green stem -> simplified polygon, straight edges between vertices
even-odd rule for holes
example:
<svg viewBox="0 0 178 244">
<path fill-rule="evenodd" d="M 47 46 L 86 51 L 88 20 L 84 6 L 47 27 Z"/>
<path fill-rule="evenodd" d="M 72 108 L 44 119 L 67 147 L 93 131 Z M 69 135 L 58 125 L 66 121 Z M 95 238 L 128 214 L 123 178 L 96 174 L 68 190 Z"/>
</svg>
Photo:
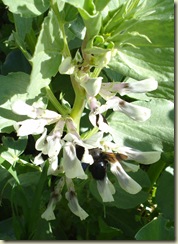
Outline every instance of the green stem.
<svg viewBox="0 0 178 244">
<path fill-rule="evenodd" d="M 76 126 L 78 131 L 79 131 L 80 121 L 85 105 L 86 101 L 86 95 L 85 91 L 80 85 L 77 81 L 76 82 L 73 76 L 71 76 L 71 80 L 72 84 L 75 94 L 75 99 L 73 107 L 70 115 L 72 118 Z"/>
<path fill-rule="evenodd" d="M 91 75 L 91 77 L 94 77 L 92 78 L 98 77 L 102 69 L 103 68 L 95 68 Z"/>
<path fill-rule="evenodd" d="M 66 115 L 71 112 L 70 111 L 70 110 L 62 105 L 61 105 L 57 99 L 54 95 L 49 86 L 46 87 L 46 92 L 49 99 L 58 112 L 62 115 Z"/>
</svg>

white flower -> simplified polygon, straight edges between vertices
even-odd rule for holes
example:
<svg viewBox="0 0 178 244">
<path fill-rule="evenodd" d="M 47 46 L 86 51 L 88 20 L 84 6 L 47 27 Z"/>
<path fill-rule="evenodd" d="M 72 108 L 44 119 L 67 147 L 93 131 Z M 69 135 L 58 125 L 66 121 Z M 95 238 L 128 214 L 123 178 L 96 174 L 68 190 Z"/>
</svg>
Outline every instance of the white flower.
<svg viewBox="0 0 178 244">
<path fill-rule="evenodd" d="M 88 216 L 88 215 L 80 206 L 78 202 L 78 201 L 74 187 L 72 180 L 68 179 L 66 179 L 66 183 L 67 183 L 68 190 L 65 195 L 65 196 L 68 201 L 68 205 L 72 213 L 73 213 L 77 216 L 82 220 L 86 219 Z"/>
<path fill-rule="evenodd" d="M 49 167 L 47 173 L 47 175 L 57 175 L 59 173 L 58 170 L 59 172 L 58 167 L 58 159 L 57 155 L 56 155 L 49 157 Z"/>
<path fill-rule="evenodd" d="M 87 218 L 88 216 L 88 215 L 80 206 L 78 202 L 78 198 L 77 200 L 75 193 L 76 192 L 70 191 L 65 193 L 67 194 L 65 195 L 67 200 L 69 201 L 68 204 L 69 207 L 72 213 L 73 213 L 77 216 L 80 217 L 81 220 L 83 220 Z"/>
<path fill-rule="evenodd" d="M 26 115 L 32 119 L 27 119 L 23 121 L 17 122 L 14 126 L 15 130 L 16 129 L 18 137 L 19 136 L 24 136 L 32 134 L 35 135 L 43 133 L 44 131 L 45 126 L 50 124 L 55 123 L 61 118 L 61 115 L 53 111 L 45 109 L 39 108 L 34 107 L 36 106 L 31 106 L 27 104 L 24 101 L 18 100 L 12 104 L 12 111 L 17 114 L 22 115 Z"/>
<path fill-rule="evenodd" d="M 119 162 L 109 164 L 111 165 L 110 169 L 112 173 L 116 176 L 120 186 L 127 192 L 131 194 L 135 194 L 139 192 L 142 189 L 140 185 L 129 176 L 124 170 Z"/>
<path fill-rule="evenodd" d="M 147 108 L 139 106 L 140 105 L 134 105 L 136 104 L 126 102 L 118 97 L 114 97 L 110 99 L 105 103 L 105 104 L 100 107 L 98 112 L 102 113 L 108 110 L 108 109 L 112 109 L 115 111 L 119 111 L 124 113 L 128 116 L 134 120 L 141 122 L 146 121 L 151 115 L 151 110 Z"/>
<path fill-rule="evenodd" d="M 149 78 L 144 80 L 138 81 L 134 80 L 134 82 L 114 82 L 104 83 L 101 85 L 101 89 L 99 93 L 105 100 L 107 100 L 113 97 L 118 93 L 122 96 L 131 93 L 143 93 L 155 90 L 158 86 L 158 82 L 153 78 Z"/>
<path fill-rule="evenodd" d="M 34 135 L 40 134 L 44 132 L 44 128 L 47 124 L 47 120 L 43 119 L 33 120 L 35 119 L 29 119 L 19 122 L 17 122 L 14 126 L 15 130 L 17 131 L 17 135 L 20 136 L 26 136 L 31 134 Z"/>
<path fill-rule="evenodd" d="M 65 143 L 63 147 L 63 157 L 61 161 L 61 162 L 63 165 L 64 170 L 67 177 L 70 178 L 74 178 L 76 177 L 82 179 L 87 179 L 87 176 L 84 171 L 82 167 L 81 163 L 77 157 L 76 152 L 76 148 L 74 143 L 69 141 Z"/>
<path fill-rule="evenodd" d="M 55 187 L 53 192 L 51 194 L 51 198 L 46 209 L 42 215 L 41 214 L 41 218 L 46 219 L 48 221 L 53 220 L 55 219 L 54 210 L 56 206 L 56 204 L 60 201 L 62 196 L 61 195 L 62 190 L 64 186 L 64 182 L 65 183 L 63 176 L 57 183 Z"/>
<path fill-rule="evenodd" d="M 144 152 L 128 147 L 120 147 L 119 149 L 118 147 L 118 152 L 123 153 L 121 154 L 127 155 L 127 160 L 133 160 L 139 163 L 147 165 L 148 164 L 152 164 L 156 162 L 160 159 L 161 155 L 161 152 L 159 151 L 148 151 Z"/>
<path fill-rule="evenodd" d="M 62 138 L 63 130 L 65 122 L 63 119 L 60 119 L 56 124 L 54 128 L 50 133 L 51 134 L 47 135 L 47 129 L 45 128 L 43 133 L 40 138 L 36 141 L 35 148 L 40 151 L 42 151 L 42 153 L 51 157 L 58 155 L 61 149 L 62 145 L 61 136 Z"/>
<path fill-rule="evenodd" d="M 104 176 L 106 177 L 102 180 L 97 180 L 97 188 L 100 195 L 104 203 L 105 202 L 110 202 L 114 201 L 114 199 L 112 195 L 115 193 L 115 189 L 113 185 L 109 180 L 107 176 Z"/>
<path fill-rule="evenodd" d="M 62 74 L 66 74 L 70 75 L 74 73 L 75 67 L 73 63 L 72 62 L 72 58 L 70 57 L 66 57 L 68 58 L 65 58 L 62 62 L 59 67 L 59 72 Z"/>
<path fill-rule="evenodd" d="M 40 119 L 42 118 L 48 120 L 48 124 L 50 124 L 55 122 L 62 116 L 57 113 L 53 111 L 41 108 L 38 108 L 32 105 L 33 106 L 26 104 L 24 101 L 20 100 L 16 100 L 12 105 L 12 111 L 17 114 L 22 115 L 26 115 L 31 118 L 36 119 Z"/>
<path fill-rule="evenodd" d="M 120 89 L 119 93 L 121 94 L 119 95 L 123 95 L 131 93 L 143 93 L 151 91 L 156 90 L 158 86 L 158 82 L 153 78 L 149 78 L 144 80 L 139 81 L 135 81 L 131 83 L 127 83 L 125 82 L 120 84 L 126 85 L 121 89 Z"/>
<path fill-rule="evenodd" d="M 102 132 L 107 132 L 111 131 L 111 129 L 107 123 L 107 122 L 104 117 L 100 112 L 100 108 L 101 106 L 99 102 L 97 101 L 95 97 L 90 97 L 88 100 L 88 104 L 90 108 L 91 112 L 90 111 L 89 117 L 90 121 L 94 127 L 98 127 Z"/>
<path fill-rule="evenodd" d="M 102 79 L 102 77 L 90 78 L 89 75 L 86 79 L 86 76 L 84 80 L 80 82 L 81 86 L 84 87 L 84 88 L 86 91 L 89 97 L 90 96 L 95 96 L 99 93 L 101 86 L 103 77 Z"/>
<path fill-rule="evenodd" d="M 35 144 L 35 148 L 39 151 L 40 151 L 44 154 L 46 155 L 48 154 L 47 147 L 47 143 L 46 139 L 47 135 L 47 128 L 44 128 L 44 130 L 41 136 L 42 137 L 39 137 Z"/>
<path fill-rule="evenodd" d="M 100 131 L 90 136 L 88 139 L 88 136 L 86 140 L 84 137 L 83 141 L 85 145 L 85 147 L 89 149 L 94 148 L 99 148 L 101 147 L 101 143 L 103 136 L 103 132 Z"/>
<path fill-rule="evenodd" d="M 42 153 L 39 153 L 34 159 L 33 164 L 37 166 L 40 165 L 42 165 L 42 167 L 44 163 L 44 159 L 42 157 Z"/>
<path fill-rule="evenodd" d="M 48 204 L 47 208 L 46 209 L 42 215 L 41 214 L 41 218 L 46 219 L 48 221 L 54 220 L 55 218 L 54 211 L 56 204 L 56 199 L 52 198 Z"/>
</svg>

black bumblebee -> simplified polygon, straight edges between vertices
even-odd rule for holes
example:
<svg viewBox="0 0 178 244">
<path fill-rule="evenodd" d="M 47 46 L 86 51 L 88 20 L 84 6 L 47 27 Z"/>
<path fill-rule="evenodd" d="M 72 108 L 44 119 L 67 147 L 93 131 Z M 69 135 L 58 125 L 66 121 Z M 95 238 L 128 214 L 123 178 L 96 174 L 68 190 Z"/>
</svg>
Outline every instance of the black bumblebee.
<svg viewBox="0 0 178 244">
<path fill-rule="evenodd" d="M 89 170 L 91 173 L 94 179 L 99 180 L 103 180 L 105 178 L 106 174 L 106 173 L 108 162 L 104 154 L 101 150 L 102 149 L 96 148 L 92 149 L 90 149 L 89 152 L 92 156 L 94 160 L 94 162 L 93 164 L 89 166 Z"/>
<path fill-rule="evenodd" d="M 99 148 L 95 148 L 93 149 L 89 149 L 89 154 L 93 157 L 94 163 L 91 165 L 85 164 L 87 163 L 82 162 L 82 165 L 84 170 L 88 167 L 92 175 L 95 180 L 103 180 L 105 177 L 107 172 L 107 168 L 109 164 L 115 163 L 118 161 L 126 159 L 127 157 L 128 156 L 117 153 L 108 152 L 104 152 Z M 77 157 L 81 160 L 84 153 L 84 148 L 80 146 L 77 146 L 76 150 L 77 154 Z"/>
</svg>

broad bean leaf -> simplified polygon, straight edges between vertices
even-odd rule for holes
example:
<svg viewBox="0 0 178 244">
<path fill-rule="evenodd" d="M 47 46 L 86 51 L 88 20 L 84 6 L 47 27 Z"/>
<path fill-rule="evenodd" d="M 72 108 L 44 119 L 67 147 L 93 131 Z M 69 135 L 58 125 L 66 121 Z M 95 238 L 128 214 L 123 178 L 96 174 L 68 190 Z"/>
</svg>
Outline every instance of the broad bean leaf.
<svg viewBox="0 0 178 244">
<path fill-rule="evenodd" d="M 156 193 L 156 201 L 158 205 L 158 206 L 163 214 L 163 216 L 170 220 L 174 221 L 175 217 L 175 207 L 174 209 L 175 198 L 174 176 L 173 172 L 170 172 L 170 167 L 168 167 L 162 174 L 159 179 Z"/>
<path fill-rule="evenodd" d="M 135 236 L 136 240 L 142 240 L 146 241 L 155 240 L 155 241 L 175 240 L 174 227 L 169 226 L 169 220 L 160 215 L 160 216 L 155 219 L 154 219 L 149 223 L 140 229 Z"/>
<path fill-rule="evenodd" d="M 143 1 L 135 9 L 127 10 L 127 4 L 125 5 L 124 18 L 118 10 L 114 11 L 110 17 L 110 23 L 107 22 L 104 28 L 103 34 L 110 33 L 108 40 L 112 40 L 116 44 L 117 54 L 113 58 L 109 64 L 109 67 L 125 75 L 138 79 L 149 77 L 155 77 L 158 81 L 166 80 L 166 81 L 174 79 L 174 22 L 173 15 L 174 13 L 173 2 L 167 1 L 153 0 L 155 1 Z"/>
<path fill-rule="evenodd" d="M 50 10 L 49 14 L 44 20 L 38 39 L 33 57 L 31 61 L 32 63 L 32 71 L 30 79 L 30 84 L 28 88 L 29 98 L 33 98 L 39 94 L 42 88 L 46 87 L 50 82 L 51 81 L 51 77 L 56 75 L 57 72 L 61 61 L 62 56 L 61 53 L 63 49 L 64 45 L 62 33 L 56 15 L 51 11 Z"/>
<path fill-rule="evenodd" d="M 10 73 L 9 75 L 5 76 L 0 76 L 0 88 L 1 86 L 0 93 L 0 115 L 1 113 L 0 120 L 0 131 L 3 132 L 11 132 L 12 130 L 11 126 L 22 117 L 17 115 L 12 112 L 11 107 L 11 102 L 16 101 L 14 100 L 19 99 L 26 100 L 27 96 L 27 92 L 26 92 L 28 84 L 29 84 L 29 75 L 26 74 L 21 72 L 17 72 L 15 73 Z"/>
<path fill-rule="evenodd" d="M 30 29 L 32 28 L 32 24 L 33 18 L 29 18 L 21 17 L 20 15 L 16 14 L 12 15 L 14 16 L 14 20 L 16 29 L 16 31 L 20 39 L 24 40 L 27 33 L 29 33 Z"/>
<path fill-rule="evenodd" d="M 2 0 L 4 4 L 8 6 L 9 9 L 12 13 L 19 14 L 24 17 L 34 17 L 40 15 L 46 11 L 49 7 L 49 0 L 40 0 L 42 1 L 36 0 L 12 0 L 14 1 L 8 0 Z"/>
<path fill-rule="evenodd" d="M 11 164 L 13 165 L 15 163 L 19 160 L 19 157 L 23 152 L 24 151 L 27 144 L 27 139 L 25 138 L 19 138 L 16 142 L 13 138 L 9 137 L 3 137 L 2 139 L 4 147 L 7 148 L 1 153 L 1 157 L 3 158 Z"/>
<path fill-rule="evenodd" d="M 102 20 L 100 11 L 98 11 L 104 8 L 104 7 L 108 2 L 108 0 L 100 1 L 96 1 L 96 5 L 95 6 L 95 1 L 91 0 L 87 1 L 85 0 L 79 1 L 81 0 L 73 0 L 75 1 L 70 0 L 66 0 L 64 1 L 76 7 L 81 15 L 85 24 L 87 31 L 87 40 L 89 40 L 97 34 L 98 34 L 102 24 L 101 20 Z"/>
<path fill-rule="evenodd" d="M 148 102 L 144 101 L 134 102 L 133 103 L 141 106 L 146 107 L 151 109 L 151 117 L 147 121 L 143 122 L 138 122 L 131 119 L 124 114 L 117 112 L 112 113 L 109 119 L 109 123 L 113 130 L 112 136 L 113 136 L 115 142 L 119 145 L 123 145 L 132 147 L 138 149 L 142 151 L 156 150 L 160 151 L 169 152 L 174 151 L 174 104 L 170 101 L 163 99 L 153 99 Z"/>
<path fill-rule="evenodd" d="M 151 95 L 151 97 L 160 98 L 168 99 L 169 100 L 174 101 L 174 95 L 175 91 L 174 86 L 174 82 L 159 81 L 159 85 L 157 89 L 154 91 L 150 92 L 147 94 L 150 98 Z"/>
<path fill-rule="evenodd" d="M 87 29 L 87 34 L 86 47 L 85 51 L 88 53 L 103 54 L 109 50 L 116 50 L 108 66 L 112 69 L 126 76 L 132 77 L 136 79 L 141 79 L 149 77 L 153 77 L 160 81 L 174 80 L 174 4 L 168 0 L 138 1 L 140 0 L 122 1 L 118 2 L 109 7 L 107 6 L 100 11 L 93 11 L 97 9 L 94 2 L 87 2 L 83 1 L 80 3 L 76 0 L 75 3 L 83 19 Z M 71 3 L 73 1 L 67 1 Z"/>
</svg>

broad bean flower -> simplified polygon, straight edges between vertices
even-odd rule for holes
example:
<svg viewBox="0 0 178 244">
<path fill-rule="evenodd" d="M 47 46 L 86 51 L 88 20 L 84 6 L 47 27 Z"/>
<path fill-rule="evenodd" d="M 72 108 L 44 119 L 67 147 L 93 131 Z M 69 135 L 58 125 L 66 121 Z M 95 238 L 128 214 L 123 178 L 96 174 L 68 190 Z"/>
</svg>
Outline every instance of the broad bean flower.
<svg viewBox="0 0 178 244">
<path fill-rule="evenodd" d="M 64 183 L 67 187 L 67 191 L 65 194 L 70 210 L 83 221 L 88 215 L 79 205 L 73 181 L 74 177 L 84 180 L 88 178 L 87 172 L 83 166 L 84 162 L 90 169 L 99 162 L 100 152 L 102 156 L 101 166 L 103 177 L 96 178 L 98 192 L 104 202 L 110 202 L 114 201 L 115 187 L 109 179 L 106 165 L 109 166 L 111 172 L 116 178 L 121 188 L 131 194 L 137 194 L 142 188 L 136 181 L 131 178 L 127 172 L 132 171 L 137 171 L 139 168 L 139 164 L 151 164 L 159 160 L 161 152 L 141 152 L 132 148 L 116 145 L 112 139 L 109 141 L 104 137 L 104 133 L 109 133 L 111 139 L 113 132 L 103 114 L 109 109 L 118 112 L 124 113 L 132 119 L 138 121 L 142 122 L 150 118 L 151 112 L 149 109 L 125 101 L 119 97 L 131 93 L 138 93 L 151 91 L 157 88 L 157 81 L 151 78 L 133 83 L 122 82 L 102 83 L 102 77 L 95 78 L 89 73 L 85 72 L 88 67 L 79 67 L 82 61 L 80 55 L 77 53 L 74 61 L 69 58 L 65 59 L 58 70 L 62 73 L 73 75 L 78 83 L 86 93 L 86 108 L 90 110 L 89 115 L 89 119 L 93 126 L 99 131 L 86 139 L 82 139 L 72 118 L 68 115 L 63 116 L 56 112 L 41 107 L 35 103 L 29 106 L 25 101 L 18 100 L 12 104 L 12 111 L 17 114 L 29 117 L 19 122 L 14 125 L 18 136 L 39 135 L 34 147 L 40 152 L 34 159 L 33 163 L 42 167 L 45 162 L 42 156 L 45 155 L 48 157 L 49 166 L 47 174 L 57 176 L 62 173 L 65 176 L 61 177 L 52 194 L 46 210 L 41 217 L 50 220 L 55 219 L 54 211 L 56 204 L 61 200 Z M 92 153 L 96 149 L 100 151 L 97 160 Z M 99 101 L 98 97 L 105 99 L 104 103 Z M 62 149 L 62 157 L 59 162 L 59 154 Z M 128 163 L 129 160 L 134 160 L 137 164 Z M 78 152 L 78 148 L 82 148 L 82 154 Z M 105 154 L 110 155 L 106 158 Z M 50 132 L 48 128 L 52 128 Z"/>
</svg>

